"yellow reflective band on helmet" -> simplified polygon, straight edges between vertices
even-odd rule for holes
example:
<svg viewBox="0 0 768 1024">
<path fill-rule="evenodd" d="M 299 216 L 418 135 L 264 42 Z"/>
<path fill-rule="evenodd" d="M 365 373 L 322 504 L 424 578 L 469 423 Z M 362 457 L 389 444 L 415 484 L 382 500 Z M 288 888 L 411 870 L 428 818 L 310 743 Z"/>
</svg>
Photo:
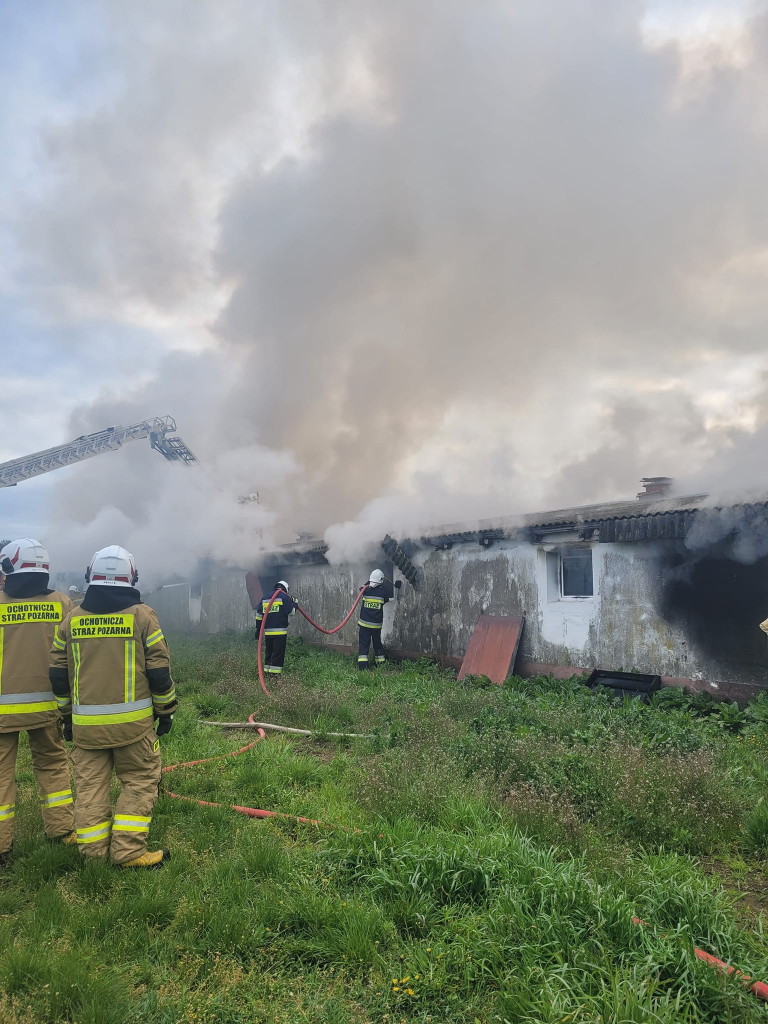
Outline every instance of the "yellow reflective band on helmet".
<svg viewBox="0 0 768 1024">
<path fill-rule="evenodd" d="M 146 646 L 149 647 L 160 641 L 164 639 L 164 635 L 160 629 L 147 636 Z"/>
<path fill-rule="evenodd" d="M 359 620 L 358 625 L 366 628 L 373 629 L 382 629 L 382 623 L 372 623 L 361 620 Z"/>
<path fill-rule="evenodd" d="M 54 710 L 57 710 L 57 702 L 55 699 L 51 701 L 28 703 L 0 704 L 0 715 L 31 713 Z"/>
<path fill-rule="evenodd" d="M 45 806 L 61 806 L 73 803 L 72 790 L 65 790 L 40 796 L 40 803 Z"/>
<path fill-rule="evenodd" d="M 141 720 L 148 717 L 152 717 L 152 709 L 151 708 L 113 714 L 95 715 L 86 715 L 73 713 L 72 718 L 73 724 L 81 726 L 109 725 Z"/>
<path fill-rule="evenodd" d="M 265 629 L 264 634 L 266 636 L 287 635 L 288 631 L 286 627 L 285 629 Z"/>
<path fill-rule="evenodd" d="M 15 813 L 15 803 L 4 805 L 0 805 L 0 821 L 8 819 L 14 817 Z"/>
<path fill-rule="evenodd" d="M 85 828 L 77 828 L 77 844 L 82 845 L 98 841 L 109 837 L 111 830 L 111 821 L 108 820 L 96 825 Z"/>
<path fill-rule="evenodd" d="M 151 817 L 139 816 L 123 814 L 115 814 L 113 821 L 113 831 L 141 832 L 148 832 L 151 820 Z"/>
<path fill-rule="evenodd" d="M 135 700 L 135 644 L 133 640 L 125 641 L 124 656 L 124 681 L 125 703 Z"/>
</svg>

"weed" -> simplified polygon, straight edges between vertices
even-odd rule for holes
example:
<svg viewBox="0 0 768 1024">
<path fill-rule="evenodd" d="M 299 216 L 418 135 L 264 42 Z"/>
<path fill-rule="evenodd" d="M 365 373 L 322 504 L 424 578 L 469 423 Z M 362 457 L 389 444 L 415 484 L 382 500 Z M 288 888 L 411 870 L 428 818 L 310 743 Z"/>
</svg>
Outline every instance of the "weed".
<svg viewBox="0 0 768 1024">
<path fill-rule="evenodd" d="M 166 764 L 223 754 L 253 739 L 199 725 L 199 717 L 258 718 L 317 730 L 313 741 L 273 736 L 246 753 L 164 776 L 173 791 L 212 801 L 256 806 L 321 819 L 330 829 L 281 820 L 256 821 L 162 796 L 155 808 L 150 842 L 172 848 L 173 859 L 162 872 L 134 875 L 80 860 L 76 850 L 44 844 L 26 745 L 21 754 L 15 864 L 4 872 L 0 894 L 0 1019 L 11 1024 L 243 1024 L 359 1024 L 363 1021 L 519 1022 L 673 1022 L 750 1024 L 764 1018 L 754 997 L 692 956 L 697 943 L 757 977 L 768 978 L 768 961 L 759 918 L 741 928 L 734 896 L 703 872 L 691 855 L 707 851 L 730 856 L 737 846 L 756 859 L 768 853 L 768 815 L 759 799 L 768 784 L 768 701 L 755 701 L 743 714 L 699 695 L 663 690 L 646 705 L 589 692 L 580 680 L 512 679 L 502 689 L 475 678 L 460 682 L 429 660 L 358 674 L 355 660 L 290 641 L 284 674 L 268 699 L 258 687 L 253 638 L 228 634 L 171 642 L 181 705 L 172 734 L 162 740 Z M 328 739 L 334 731 L 369 733 L 375 738 L 345 742 Z M 759 858 L 746 867 L 759 874 Z"/>
</svg>

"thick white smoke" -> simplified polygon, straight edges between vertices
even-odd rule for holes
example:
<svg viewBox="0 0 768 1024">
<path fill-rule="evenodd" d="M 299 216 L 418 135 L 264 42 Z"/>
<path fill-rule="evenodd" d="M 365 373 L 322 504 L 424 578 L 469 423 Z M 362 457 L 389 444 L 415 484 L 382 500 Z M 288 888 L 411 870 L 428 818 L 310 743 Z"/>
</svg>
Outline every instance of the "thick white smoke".
<svg viewBox="0 0 768 1024">
<path fill-rule="evenodd" d="M 382 535 L 448 521 L 631 495 L 641 475 L 676 475 L 688 490 L 752 483 L 764 464 L 768 222 L 766 120 L 768 21 L 764 7 L 722 35 L 666 38 L 649 32 L 648 8 L 642 2 L 405 0 L 308 3 L 149 4 L 94 6 L 109 56 L 103 98 L 91 97 L 88 112 L 36 126 L 51 159 L 47 191 L 20 202 L 15 224 L 25 288 L 50 317 L 78 325 L 105 315 L 151 332 L 170 353 L 158 372 L 122 388 L 106 382 L 102 399 L 74 410 L 72 433 L 169 412 L 205 466 L 182 474 L 147 452 L 124 452 L 69 471 L 56 488 L 52 512 L 62 532 L 88 547 L 116 539 L 145 549 L 170 573 L 194 553 L 249 565 L 262 545 L 326 528 L 335 558 L 351 555 Z M 259 490 L 261 506 L 238 506 L 237 495 Z"/>
</svg>

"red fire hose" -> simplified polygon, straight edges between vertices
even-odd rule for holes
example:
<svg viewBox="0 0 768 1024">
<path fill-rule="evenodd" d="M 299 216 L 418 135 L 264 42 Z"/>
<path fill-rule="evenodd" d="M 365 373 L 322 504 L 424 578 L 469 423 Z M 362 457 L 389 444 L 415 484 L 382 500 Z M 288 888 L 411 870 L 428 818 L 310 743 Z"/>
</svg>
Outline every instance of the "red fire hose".
<svg viewBox="0 0 768 1024">
<path fill-rule="evenodd" d="M 163 791 L 167 796 L 208 807 L 226 807 L 236 812 L 252 818 L 281 818 L 328 828 L 335 827 L 314 819 L 267 810 L 236 805 L 228 805 L 196 799 L 164 789 Z M 733 974 L 754 994 L 762 1000 L 768 1002 L 768 984 L 753 980 L 741 971 L 698 947 L 693 947 L 696 957 L 718 970 L 729 975 Z M 162 769 L 163 774 L 181 768 L 195 766 L 223 758 L 239 756 L 251 749 L 267 737 L 263 728 L 258 728 L 258 738 L 251 743 L 235 751 L 204 759 L 170 765 Z M 266 621 L 271 608 L 280 591 L 276 591 L 271 597 L 262 617 L 258 640 L 258 670 L 260 683 L 266 695 L 270 696 L 264 681 L 262 658 L 262 642 Z M 298 610 L 311 625 L 326 635 L 330 635 L 339 631 L 349 620 L 362 597 L 366 586 L 362 586 L 354 603 L 342 622 L 332 629 L 325 629 L 317 623 L 296 603 Z M 639 918 L 633 916 L 632 923 L 647 926 L 646 922 Z M 254 726 L 254 715 L 250 714 L 248 722 Z M 346 831 L 350 831 L 343 826 L 335 826 Z"/>
<path fill-rule="evenodd" d="M 760 981 L 754 981 L 740 970 L 699 948 L 694 946 L 694 953 L 696 957 L 716 969 L 729 975 L 734 974 L 751 992 L 764 1001 L 768 1002 L 768 985 Z M 648 927 L 647 922 L 637 917 L 633 917 L 631 922 Z"/>
<path fill-rule="evenodd" d="M 262 617 L 258 639 L 258 653 L 257 657 L 259 681 L 265 695 L 270 696 L 265 684 L 264 678 L 262 656 L 262 642 L 267 618 L 273 603 L 281 592 L 277 590 L 271 597 Z M 296 603 L 296 607 L 308 622 L 318 630 L 327 635 L 335 634 L 348 622 L 361 599 L 366 585 L 360 588 L 356 599 L 349 611 L 341 623 L 332 629 L 326 629 L 317 623 Z"/>
<path fill-rule="evenodd" d="M 229 805 L 202 800 L 176 793 L 163 788 L 163 793 L 172 798 L 179 799 L 207 807 L 224 807 L 249 817 L 262 819 L 271 818 L 278 818 L 296 821 L 330 829 L 339 828 L 345 831 L 349 831 L 345 826 L 339 825 L 335 826 L 305 817 L 238 805 Z M 181 768 L 191 767 L 220 759 L 239 756 L 251 749 L 267 737 L 264 730 L 259 727 L 257 740 L 237 750 L 207 758 L 169 765 L 162 769 L 162 775 Z M 251 715 L 248 722 L 253 723 L 253 715 Z"/>
<path fill-rule="evenodd" d="M 229 805 L 197 799 L 163 789 L 164 795 L 207 807 L 224 807 L 249 817 L 259 819 L 276 818 L 295 821 L 329 829 L 338 828 L 346 832 L 359 832 L 359 829 L 349 829 L 342 825 L 333 826 L 315 819 L 262 809 L 237 805 Z M 700 948 L 694 946 L 694 954 L 699 959 L 725 974 L 734 975 L 755 995 L 762 1000 L 768 1002 L 768 984 L 753 980 L 741 971 Z M 251 749 L 267 737 L 263 728 L 258 728 L 258 739 L 237 750 L 207 758 L 169 765 L 162 769 L 163 774 L 182 768 L 195 766 L 224 758 L 239 756 Z M 648 927 L 647 922 L 637 917 L 632 917 L 632 923 Z M 254 717 L 252 713 L 249 717 L 249 723 L 254 725 Z"/>
<path fill-rule="evenodd" d="M 363 585 L 360 589 L 356 599 L 347 615 L 341 623 L 332 629 L 325 629 L 313 620 L 297 603 L 297 607 L 299 611 L 309 623 L 321 632 L 327 635 L 333 634 L 342 629 L 344 625 L 348 622 L 361 599 L 366 585 Z"/>
</svg>

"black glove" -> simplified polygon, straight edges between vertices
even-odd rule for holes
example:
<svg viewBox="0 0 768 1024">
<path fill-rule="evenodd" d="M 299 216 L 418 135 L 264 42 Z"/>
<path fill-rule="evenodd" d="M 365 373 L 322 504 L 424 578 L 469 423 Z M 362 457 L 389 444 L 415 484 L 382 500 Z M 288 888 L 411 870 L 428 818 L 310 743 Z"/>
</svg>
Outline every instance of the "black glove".
<svg viewBox="0 0 768 1024">
<path fill-rule="evenodd" d="M 402 585 L 402 581 L 401 580 L 397 580 L 394 584 L 394 588 L 396 589 L 400 589 Z"/>
<path fill-rule="evenodd" d="M 160 715 L 156 724 L 156 735 L 160 737 L 170 732 L 172 727 L 173 719 L 173 715 Z"/>
<path fill-rule="evenodd" d="M 255 630 L 254 637 L 256 641 L 258 641 L 260 636 L 260 626 L 257 626 Z"/>
<path fill-rule="evenodd" d="M 71 717 L 70 719 L 62 720 L 62 726 L 63 738 L 68 742 L 72 742 L 73 740 L 72 722 Z"/>
</svg>

